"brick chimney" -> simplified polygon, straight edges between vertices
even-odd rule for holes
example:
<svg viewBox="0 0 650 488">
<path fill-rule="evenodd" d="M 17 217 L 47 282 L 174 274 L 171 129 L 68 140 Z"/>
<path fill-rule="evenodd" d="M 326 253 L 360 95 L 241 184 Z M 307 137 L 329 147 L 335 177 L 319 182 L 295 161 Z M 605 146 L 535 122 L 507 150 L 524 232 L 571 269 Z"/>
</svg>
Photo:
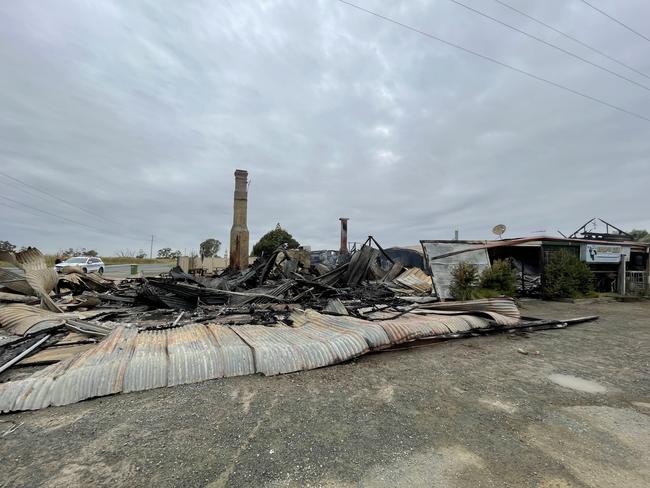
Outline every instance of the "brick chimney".
<svg viewBox="0 0 650 488">
<path fill-rule="evenodd" d="M 230 240 L 230 267 L 234 269 L 244 269 L 248 267 L 249 247 L 249 232 L 247 226 L 247 194 L 248 190 L 247 171 L 238 169 L 234 172 L 235 178 L 233 225 L 231 229 Z"/>
<path fill-rule="evenodd" d="M 348 254 L 348 248 L 347 227 L 347 223 L 350 218 L 338 218 L 341 222 L 340 248 L 340 254 Z"/>
</svg>

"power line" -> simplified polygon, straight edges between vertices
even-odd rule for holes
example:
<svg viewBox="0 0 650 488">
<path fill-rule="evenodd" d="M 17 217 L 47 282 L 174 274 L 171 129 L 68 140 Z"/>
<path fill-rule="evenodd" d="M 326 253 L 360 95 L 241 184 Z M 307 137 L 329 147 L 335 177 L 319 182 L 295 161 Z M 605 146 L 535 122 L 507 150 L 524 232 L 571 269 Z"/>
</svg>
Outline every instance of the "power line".
<svg viewBox="0 0 650 488">
<path fill-rule="evenodd" d="M 494 0 L 494 1 L 507 8 L 559 34 L 604 57 L 650 80 L 650 76 L 623 62 L 588 44 L 567 33 L 560 30 L 547 23 L 536 18 L 524 12 L 501 0 Z"/>
<path fill-rule="evenodd" d="M 40 193 L 42 193 L 52 198 L 94 217 L 111 222 L 116 224 L 121 225 L 121 223 L 96 213 L 85 209 L 79 206 L 74 203 L 60 197 L 51 193 L 38 188 L 31 184 L 14 177 L 3 172 L 0 172 L 0 176 L 1 175 L 18 183 L 28 187 Z"/>
<path fill-rule="evenodd" d="M 0 198 L 4 198 L 22 206 L 13 205 L 0 201 L 0 206 L 2 206 L 13 209 L 18 210 L 37 217 L 42 217 L 42 213 L 64 220 L 70 220 L 65 218 L 42 210 L 35 207 L 32 207 L 17 201 L 0 195 Z M 132 242 L 142 243 L 143 239 L 126 235 L 127 239 L 132 239 Z M 156 242 L 164 246 L 175 247 L 175 246 L 170 245 L 168 241 L 161 241 L 156 238 Z M 94 230 L 104 235 L 109 235 L 109 234 L 97 228 L 91 227 Z M 38 230 L 43 230 L 38 227 L 30 226 L 31 229 Z M 74 221 L 72 221 L 77 225 L 84 225 Z M 21 206 L 26 207 L 28 208 L 22 208 Z"/>
<path fill-rule="evenodd" d="M 47 192 L 19 179 L 0 171 L 0 177 L 4 177 L 19 183 L 37 192 L 41 193 L 66 204 L 74 208 L 82 211 L 91 216 L 100 218 L 108 222 L 119 226 L 123 226 L 122 223 L 102 216 L 93 212 L 91 212 L 51 193 Z M 36 196 L 44 200 L 43 197 L 35 195 L 24 189 L 17 186 L 12 186 L 12 188 L 23 192 L 31 196 Z M 136 240 L 145 240 L 149 237 L 139 237 L 125 234 L 126 237 Z"/>
<path fill-rule="evenodd" d="M 101 232 L 103 235 L 106 231 L 78 221 L 71 219 L 40 209 L 10 198 L 0 194 L 0 197 L 11 202 L 50 216 L 62 220 L 78 225 L 79 225 Z"/>
<path fill-rule="evenodd" d="M 590 65 L 644 89 L 650 92 L 650 87 L 618 73 L 608 68 L 593 62 L 583 57 L 563 48 L 545 40 L 509 24 L 487 14 L 463 3 L 457 0 L 448 0 L 451 2 L 472 12 L 508 28 L 556 50 Z"/>
<path fill-rule="evenodd" d="M 598 12 L 604 16 L 617 23 L 626 29 L 632 32 L 645 40 L 650 42 L 650 38 L 637 31 L 626 24 L 607 13 L 585 0 L 580 0 L 585 4 L 594 10 Z"/>
<path fill-rule="evenodd" d="M 549 80 L 506 63 L 499 60 L 446 40 L 421 30 L 360 6 L 344 0 L 338 0 L 339 2 L 374 16 L 381 19 L 417 33 L 424 36 L 460 50 L 472 55 L 499 65 L 534 79 L 548 84 L 573 94 L 635 117 L 650 123 L 650 118 L 645 116 L 610 103 L 596 97 L 581 92 L 556 82 Z"/>
<path fill-rule="evenodd" d="M 106 232 L 106 230 L 102 229 L 59 215 L 47 211 L 24 203 L 5 196 L 0 194 L 0 198 L 4 199 L 13 203 L 32 210 L 66 222 L 85 227 L 95 231 L 103 235 L 113 235 Z M 141 239 L 131 236 L 125 235 L 126 237 L 140 243 Z M 16 208 L 6 204 L 0 203 L 8 207 L 12 208 Z"/>
</svg>

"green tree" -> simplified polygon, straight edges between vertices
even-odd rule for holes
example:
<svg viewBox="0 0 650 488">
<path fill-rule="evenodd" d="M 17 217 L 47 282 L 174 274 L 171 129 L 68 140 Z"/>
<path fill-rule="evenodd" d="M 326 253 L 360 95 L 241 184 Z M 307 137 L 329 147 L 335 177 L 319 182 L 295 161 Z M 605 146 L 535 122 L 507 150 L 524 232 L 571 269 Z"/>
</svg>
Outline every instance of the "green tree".
<svg viewBox="0 0 650 488">
<path fill-rule="evenodd" d="M 629 232 L 628 233 L 633 236 L 634 240 L 644 242 L 650 242 L 650 234 L 647 230 L 635 229 L 634 229 Z"/>
<path fill-rule="evenodd" d="M 168 259 L 170 258 L 172 253 L 172 249 L 170 247 L 166 247 L 158 250 L 157 257 L 161 259 Z"/>
<path fill-rule="evenodd" d="M 451 273 L 452 279 L 450 285 L 449 291 L 452 297 L 458 300 L 468 300 L 474 298 L 476 293 L 476 289 L 479 279 L 478 267 L 474 264 L 465 262 L 460 262 L 452 268 Z"/>
<path fill-rule="evenodd" d="M 293 237 L 290 233 L 283 229 L 278 224 L 275 229 L 267 233 L 263 236 L 260 239 L 254 246 L 251 254 L 254 256 L 259 256 L 263 255 L 267 256 L 273 252 L 279 246 L 286 244 L 289 249 L 296 249 L 301 245 Z"/>
<path fill-rule="evenodd" d="M 209 238 L 200 243 L 200 253 L 201 257 L 211 257 L 216 256 L 221 246 L 221 242 L 218 240 L 213 238 Z"/>
<path fill-rule="evenodd" d="M 484 289 L 493 290 L 501 294 L 508 296 L 514 296 L 516 289 L 516 278 L 515 273 L 509 260 L 496 260 L 491 266 L 490 268 L 486 268 L 481 275 L 480 282 L 480 287 Z"/>
<path fill-rule="evenodd" d="M 565 250 L 561 250 L 552 254 L 549 261 L 544 267 L 543 294 L 544 298 L 579 298 L 593 292 L 593 287 L 594 275 L 588 265 L 580 260 L 576 255 Z"/>
</svg>

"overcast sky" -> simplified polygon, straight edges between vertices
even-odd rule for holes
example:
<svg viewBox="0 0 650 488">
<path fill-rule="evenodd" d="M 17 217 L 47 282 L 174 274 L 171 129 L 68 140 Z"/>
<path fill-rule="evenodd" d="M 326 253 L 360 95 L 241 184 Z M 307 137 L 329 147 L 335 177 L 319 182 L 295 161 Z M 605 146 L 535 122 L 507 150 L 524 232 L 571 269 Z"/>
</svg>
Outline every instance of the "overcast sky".
<svg viewBox="0 0 650 488">
<path fill-rule="evenodd" d="M 494 224 L 507 224 L 506 237 L 574 230 L 589 218 L 599 216 L 626 229 L 650 227 L 647 196 L 650 182 L 650 123 L 534 80 L 332 0 L 132 1 L 20 1 L 0 2 L 0 187 L 1 239 L 50 251 L 70 247 L 94 248 L 108 256 L 121 249 L 149 249 L 150 235 L 155 234 L 154 248 L 195 249 L 203 238 L 216 237 L 228 246 L 235 168 L 250 171 L 249 218 L 251 244 L 279 222 L 301 242 L 315 248 L 338 248 L 339 217 L 348 216 L 351 240 L 362 240 L 371 233 L 385 246 L 415 244 L 421 239 L 446 239 L 458 228 L 461 238 L 490 238 Z M 445 0 L 355 1 L 364 7 L 607 102 L 650 117 L 650 92 L 545 46 Z M 650 43 L 577 1 L 505 0 L 510 4 L 650 75 Z M 650 79 L 613 63 L 490 0 L 462 0 L 472 6 L 650 87 Z M 650 37 L 650 4 L 644 0 L 592 0 L 594 4 Z M 86 210 L 96 217 L 4 177 L 10 175 Z"/>
</svg>

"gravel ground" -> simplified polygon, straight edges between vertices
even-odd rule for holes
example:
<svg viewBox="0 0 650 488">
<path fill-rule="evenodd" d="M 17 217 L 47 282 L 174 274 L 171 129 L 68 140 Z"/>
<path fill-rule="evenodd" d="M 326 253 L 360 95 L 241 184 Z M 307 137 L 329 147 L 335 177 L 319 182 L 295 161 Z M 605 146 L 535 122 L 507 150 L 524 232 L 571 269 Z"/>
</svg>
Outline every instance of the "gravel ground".
<svg viewBox="0 0 650 488">
<path fill-rule="evenodd" d="M 299 486 L 587 487 L 647 487 L 650 470 L 650 302 L 577 304 L 525 301 L 523 314 L 548 318 L 601 314 L 601 320 L 561 330 L 466 339 L 420 348 L 366 356 L 354 362 L 318 370 L 275 377 L 251 376 L 103 398 L 40 411 L 0 416 L 0 456 L 3 466 L 0 486 L 158 486 Z"/>
</svg>

